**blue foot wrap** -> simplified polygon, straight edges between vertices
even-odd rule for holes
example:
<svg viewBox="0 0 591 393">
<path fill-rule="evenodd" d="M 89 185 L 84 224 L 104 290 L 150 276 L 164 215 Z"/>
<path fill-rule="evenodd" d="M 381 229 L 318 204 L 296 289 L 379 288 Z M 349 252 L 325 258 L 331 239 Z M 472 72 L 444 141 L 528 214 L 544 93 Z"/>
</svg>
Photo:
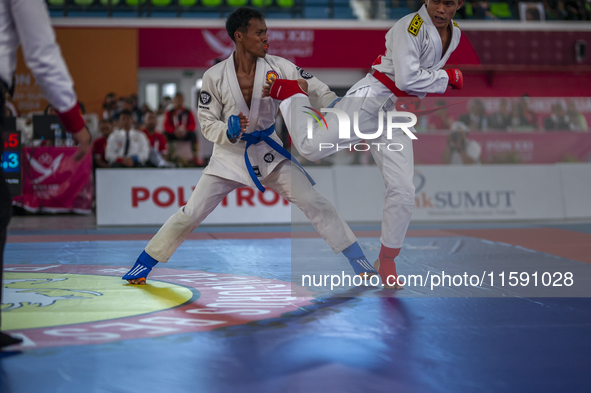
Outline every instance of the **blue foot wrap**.
<svg viewBox="0 0 591 393">
<path fill-rule="evenodd" d="M 357 275 L 363 275 L 364 273 L 371 274 L 375 274 L 377 275 L 378 273 L 368 261 L 365 257 L 356 259 L 352 260 L 349 260 L 350 263 L 354 270 Z"/>
<path fill-rule="evenodd" d="M 356 242 L 341 252 L 348 258 L 348 259 L 356 274 L 362 274 L 366 273 L 371 274 L 379 274 L 368 261 L 365 256 L 361 248 L 357 242 Z"/>
<path fill-rule="evenodd" d="M 158 261 L 153 258 L 143 251 L 138 258 L 132 269 L 123 276 L 122 279 L 127 280 L 131 280 L 141 278 L 146 278 L 152 269 L 158 262 Z"/>
</svg>

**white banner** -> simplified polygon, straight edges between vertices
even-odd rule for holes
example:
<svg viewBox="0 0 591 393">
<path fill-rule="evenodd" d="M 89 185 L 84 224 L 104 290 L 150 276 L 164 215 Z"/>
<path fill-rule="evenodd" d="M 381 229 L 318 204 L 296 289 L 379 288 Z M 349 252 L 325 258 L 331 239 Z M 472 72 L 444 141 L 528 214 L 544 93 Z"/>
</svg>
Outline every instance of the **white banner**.
<svg viewBox="0 0 591 393">
<path fill-rule="evenodd" d="M 97 171 L 97 225 L 161 225 L 182 206 L 186 203 L 202 174 L 201 169 L 106 169 Z M 272 190 L 268 189 L 263 194 L 249 186 L 232 191 L 207 218 L 203 224 L 287 223 L 291 221 L 291 211 L 289 203 Z"/>
<path fill-rule="evenodd" d="M 97 224 L 101 226 L 114 225 L 161 225 L 182 206 L 187 202 L 202 173 L 201 169 L 98 169 L 96 173 L 97 215 Z M 202 224 L 256 224 L 308 222 L 303 213 L 295 207 L 292 214 L 291 204 L 269 188 L 263 193 L 251 187 L 244 187 L 231 192 Z M 308 171 L 317 183 L 316 189 L 334 203 L 334 194 L 332 172 L 329 168 L 313 168 Z"/>
<path fill-rule="evenodd" d="M 415 221 L 479 221 L 502 220 L 557 219 L 565 218 L 559 169 L 554 165 L 535 165 L 453 166 L 425 166 L 416 168 L 414 180 L 415 186 L 415 207 L 412 218 Z"/>
<path fill-rule="evenodd" d="M 489 221 L 555 219 L 591 217 L 591 167 L 588 163 L 562 165 L 437 166 L 416 166 L 414 180 L 416 189 L 415 204 L 412 220 L 416 222 L 437 221 Z M 201 169 L 109 169 L 97 171 L 97 225 L 160 225 L 185 204 L 201 175 Z M 381 174 L 376 166 L 336 166 L 331 168 L 311 168 L 307 170 L 317 183 L 315 189 L 332 203 L 347 222 L 381 222 L 385 188 Z M 264 194 L 253 188 L 245 187 L 230 193 L 205 221 L 204 224 L 233 224 L 308 223 L 304 214 L 269 188 Z"/>
<path fill-rule="evenodd" d="M 587 218 L 591 217 L 591 165 L 588 163 L 569 163 L 558 165 L 560 172 L 564 197 L 565 213 L 566 218 Z"/>
</svg>

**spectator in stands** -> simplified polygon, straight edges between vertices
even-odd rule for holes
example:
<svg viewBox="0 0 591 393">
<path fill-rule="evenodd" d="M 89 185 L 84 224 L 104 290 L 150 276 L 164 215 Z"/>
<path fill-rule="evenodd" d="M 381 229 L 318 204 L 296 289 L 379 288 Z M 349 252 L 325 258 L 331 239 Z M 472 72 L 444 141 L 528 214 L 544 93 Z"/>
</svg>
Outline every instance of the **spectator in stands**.
<svg viewBox="0 0 591 393">
<path fill-rule="evenodd" d="M 137 94 L 130 94 L 127 100 L 130 102 L 132 115 L 134 116 L 134 119 L 137 118 L 137 124 L 143 124 L 143 117 L 144 113 L 138 106 Z"/>
<path fill-rule="evenodd" d="M 537 121 L 535 112 L 532 110 L 530 106 L 531 102 L 530 98 L 527 94 L 523 94 L 520 98 L 521 108 L 522 106 L 522 113 L 528 122 L 532 127 L 537 127 Z"/>
<path fill-rule="evenodd" d="M 168 96 L 162 97 L 162 101 L 159 109 L 159 113 L 157 114 L 164 114 L 174 108 L 174 104 L 172 98 Z"/>
<path fill-rule="evenodd" d="M 138 108 L 134 106 L 134 100 L 131 95 L 127 97 L 122 98 L 119 103 L 119 113 L 114 114 L 114 118 L 118 120 L 120 112 L 127 111 L 131 113 L 134 125 L 137 126 L 141 125 L 143 121 L 143 116 L 142 112 Z"/>
<path fill-rule="evenodd" d="M 197 157 L 198 143 L 197 145 L 196 124 L 193 113 L 188 109 L 184 107 L 184 95 L 178 91 L 173 98 L 174 108 L 166 112 L 164 126 L 165 134 L 169 142 L 170 141 L 175 140 L 186 141 L 190 141 L 192 150 L 195 157 Z"/>
<path fill-rule="evenodd" d="M 449 114 L 448 107 L 444 107 L 444 108 L 437 111 L 429 116 L 428 121 L 428 129 L 433 131 L 438 130 L 450 130 L 452 125 L 454 121 L 453 117 Z M 445 106 L 446 102 L 443 100 L 438 100 L 435 105 L 436 107 Z"/>
<path fill-rule="evenodd" d="M 492 14 L 490 9 L 490 5 L 488 1 L 474 1 L 472 5 L 473 9 L 473 13 L 476 19 L 489 20 L 495 20 L 498 18 Z"/>
<path fill-rule="evenodd" d="M 54 107 L 50 104 L 48 104 L 44 110 L 44 115 L 57 115 Z"/>
<path fill-rule="evenodd" d="M 514 102 L 511 108 L 510 122 L 509 129 L 514 132 L 518 132 L 531 131 L 535 130 L 535 126 L 530 121 L 528 117 L 525 110 L 523 101 Z"/>
<path fill-rule="evenodd" d="M 133 129 L 133 121 L 131 112 L 124 110 L 119 115 L 119 129 L 115 131 L 108 137 L 106 151 L 105 155 L 110 167 L 143 167 L 149 157 L 149 142 L 146 136 L 143 132 Z"/>
<path fill-rule="evenodd" d="M 563 105 L 559 102 L 554 102 L 552 105 L 552 111 L 551 115 L 546 118 L 544 122 L 544 127 L 546 131 L 564 131 L 573 130 L 575 127 L 570 118 L 567 114 Z"/>
<path fill-rule="evenodd" d="M 97 139 L 93 142 L 92 148 L 92 152 L 94 167 L 107 168 L 110 166 L 106 159 L 105 155 L 107 144 L 108 137 L 112 133 L 113 129 L 113 119 L 101 119 L 98 125 L 99 131 L 102 136 Z"/>
<path fill-rule="evenodd" d="M 587 121 L 585 116 L 579 112 L 576 103 L 572 98 L 566 101 L 567 107 L 567 113 L 573 125 L 575 131 L 588 131 L 588 126 Z"/>
<path fill-rule="evenodd" d="M 548 19 L 557 20 L 589 20 L 589 12 L 584 1 L 580 0 L 544 0 L 544 6 Z"/>
<path fill-rule="evenodd" d="M 163 134 L 156 132 L 157 118 L 154 112 L 148 111 L 144 116 L 144 126 L 143 131 L 147 138 L 150 144 L 150 150 L 149 165 L 156 167 L 174 167 L 174 164 L 170 163 L 165 160 L 165 157 L 168 157 L 168 150 L 167 141 Z"/>
<path fill-rule="evenodd" d="M 103 119 L 112 119 L 115 114 L 116 114 L 118 110 L 117 105 L 117 97 L 115 93 L 111 92 L 106 95 L 102 106 L 103 108 Z"/>
<path fill-rule="evenodd" d="M 500 100 L 498 112 L 492 114 L 488 117 L 489 123 L 489 128 L 492 130 L 500 130 L 505 131 L 509 129 L 511 117 L 510 113 L 507 99 L 503 99 Z"/>
<path fill-rule="evenodd" d="M 480 99 L 476 99 L 471 102 L 469 112 L 460 116 L 458 120 L 468 126 L 469 130 L 474 131 L 483 131 L 487 129 L 488 125 L 488 119 L 485 112 L 485 108 L 483 103 Z"/>
<path fill-rule="evenodd" d="M 447 144 L 443 154 L 442 161 L 445 164 L 460 165 L 480 164 L 481 147 L 479 143 L 474 140 L 468 139 L 467 136 L 469 129 L 463 122 L 458 121 L 458 122 L 453 123 L 451 128 L 452 132 L 447 136 Z"/>
</svg>

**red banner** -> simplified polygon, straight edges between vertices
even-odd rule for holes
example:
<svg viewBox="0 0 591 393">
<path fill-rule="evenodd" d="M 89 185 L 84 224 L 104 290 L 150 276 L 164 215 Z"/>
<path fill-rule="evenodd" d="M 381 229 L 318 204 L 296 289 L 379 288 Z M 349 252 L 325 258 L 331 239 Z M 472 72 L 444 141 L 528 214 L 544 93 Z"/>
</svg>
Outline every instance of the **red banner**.
<svg viewBox="0 0 591 393">
<path fill-rule="evenodd" d="M 93 196 L 92 162 L 90 153 L 79 162 L 75 161 L 73 157 L 78 148 L 71 147 L 29 147 L 23 149 L 23 194 L 12 199 L 15 205 L 20 206 L 29 211 L 58 213 L 63 212 L 71 212 L 87 214 L 91 213 Z"/>
<path fill-rule="evenodd" d="M 269 46 L 269 54 L 281 56 L 304 68 L 336 68 L 369 69 L 377 56 L 385 52 L 385 35 L 388 30 L 366 30 L 273 28 L 268 30 Z M 138 34 L 139 68 L 208 68 L 229 56 L 236 47 L 224 29 L 178 28 L 140 28 Z M 480 62 L 468 39 L 462 35 L 460 46 L 452 55 L 449 64 L 479 64 Z"/>
<path fill-rule="evenodd" d="M 478 142 L 481 147 L 480 163 L 510 163 L 549 164 L 563 162 L 591 162 L 591 134 L 570 132 L 538 133 L 479 133 L 471 132 L 468 138 Z M 413 143 L 415 163 L 421 165 L 442 164 L 442 158 L 446 145 L 447 133 L 439 133 L 435 134 L 418 134 L 418 140 Z"/>
</svg>

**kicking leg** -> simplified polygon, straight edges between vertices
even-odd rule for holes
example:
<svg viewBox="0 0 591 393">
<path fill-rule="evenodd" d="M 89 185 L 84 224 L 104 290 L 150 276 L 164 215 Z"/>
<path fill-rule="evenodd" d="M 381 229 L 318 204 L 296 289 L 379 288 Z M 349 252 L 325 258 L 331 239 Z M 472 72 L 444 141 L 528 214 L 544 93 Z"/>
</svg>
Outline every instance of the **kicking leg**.
<svg viewBox="0 0 591 393">
<path fill-rule="evenodd" d="M 196 229 L 200 224 L 215 208 L 229 192 L 243 185 L 237 182 L 206 174 L 203 174 L 186 205 L 182 207 L 172 216 L 166 222 L 148 244 L 132 268 L 123 278 L 132 284 L 145 284 L 145 280 L 154 265 L 160 262 L 167 262 L 172 255 L 192 231 Z"/>
</svg>

